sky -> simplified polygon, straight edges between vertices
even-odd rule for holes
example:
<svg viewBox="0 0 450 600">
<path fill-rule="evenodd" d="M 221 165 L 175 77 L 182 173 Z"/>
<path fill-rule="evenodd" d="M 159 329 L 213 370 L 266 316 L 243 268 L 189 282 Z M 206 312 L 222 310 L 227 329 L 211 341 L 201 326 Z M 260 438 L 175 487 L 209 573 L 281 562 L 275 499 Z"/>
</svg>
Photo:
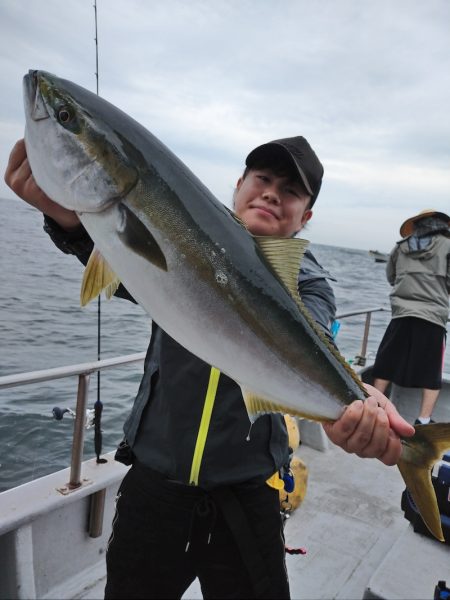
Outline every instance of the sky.
<svg viewBox="0 0 450 600">
<path fill-rule="evenodd" d="M 230 206 L 234 187 L 251 149 L 270 140 L 298 135 L 306 136 L 325 167 L 325 176 L 313 217 L 303 235 L 314 243 L 389 252 L 398 239 L 401 222 L 427 208 L 450 213 L 450 4 L 449 0 L 188 0 L 97 0 L 98 29 L 99 93 L 150 130 L 176 154 L 224 204 Z M 30 69 L 44 69 L 96 92 L 96 74 L 94 0 L 0 0 L 0 170 L 4 173 L 11 148 L 24 131 L 22 77 Z M 15 196 L 0 177 L 0 197 L 8 199 Z"/>
</svg>

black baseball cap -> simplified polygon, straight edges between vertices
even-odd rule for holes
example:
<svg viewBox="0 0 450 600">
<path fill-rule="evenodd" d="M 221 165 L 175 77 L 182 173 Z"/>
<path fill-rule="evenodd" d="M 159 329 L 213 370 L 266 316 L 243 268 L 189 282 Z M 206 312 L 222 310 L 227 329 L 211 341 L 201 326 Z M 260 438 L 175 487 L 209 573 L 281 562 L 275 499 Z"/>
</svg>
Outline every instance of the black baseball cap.
<svg viewBox="0 0 450 600">
<path fill-rule="evenodd" d="M 311 196 L 311 206 L 313 205 L 320 191 L 324 170 L 322 165 L 317 156 L 306 139 L 300 135 L 295 137 L 286 138 L 275 140 L 259 146 L 250 152 L 246 159 L 246 166 L 250 168 L 259 163 L 277 155 L 288 158 L 296 169 L 307 191 Z"/>
</svg>

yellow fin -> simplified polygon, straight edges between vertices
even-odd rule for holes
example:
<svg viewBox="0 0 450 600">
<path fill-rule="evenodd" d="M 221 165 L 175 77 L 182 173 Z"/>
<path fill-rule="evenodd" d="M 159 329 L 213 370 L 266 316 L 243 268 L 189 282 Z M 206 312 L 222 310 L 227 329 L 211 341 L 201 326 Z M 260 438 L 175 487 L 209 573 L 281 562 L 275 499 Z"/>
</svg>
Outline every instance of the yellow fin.
<svg viewBox="0 0 450 600">
<path fill-rule="evenodd" d="M 399 470 L 424 522 L 432 534 L 441 541 L 445 541 L 443 535 L 439 510 L 436 497 L 431 478 L 431 471 L 435 463 L 439 461 L 446 450 L 450 448 L 450 423 L 434 423 L 426 425 L 417 425 L 415 435 L 411 438 L 402 439 L 403 448 L 401 457 L 398 463 Z"/>
<path fill-rule="evenodd" d="M 87 305 L 90 301 L 94 299 L 104 290 L 108 299 L 113 295 L 119 286 L 120 282 L 114 272 L 98 250 L 94 248 L 84 271 L 80 295 L 80 300 L 81 306 Z"/>
<path fill-rule="evenodd" d="M 258 417 L 264 414 L 275 413 L 305 418 L 322 422 L 326 422 L 327 419 L 317 416 L 312 415 L 282 404 L 260 396 L 241 386 L 241 389 L 244 401 L 250 422 L 254 423 Z"/>
<path fill-rule="evenodd" d="M 276 273 L 294 298 L 299 296 L 298 291 L 298 276 L 300 265 L 306 249 L 309 244 L 308 240 L 297 238 L 280 238 L 256 236 L 255 238 L 265 257 Z"/>
<path fill-rule="evenodd" d="M 327 337 L 311 315 L 301 298 L 298 289 L 298 277 L 300 265 L 307 247 L 310 241 L 299 238 L 285 238 L 263 237 L 254 236 L 264 255 L 287 289 L 304 317 L 322 342 L 337 359 L 362 392 L 364 397 L 368 396 L 366 389 L 352 368 L 348 364 L 345 359 Z"/>
</svg>

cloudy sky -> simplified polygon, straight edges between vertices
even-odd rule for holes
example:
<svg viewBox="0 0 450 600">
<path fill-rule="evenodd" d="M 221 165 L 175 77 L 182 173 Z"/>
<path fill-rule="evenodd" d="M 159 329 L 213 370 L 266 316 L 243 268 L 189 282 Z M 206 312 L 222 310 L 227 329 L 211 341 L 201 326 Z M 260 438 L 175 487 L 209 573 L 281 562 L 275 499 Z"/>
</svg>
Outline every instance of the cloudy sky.
<svg viewBox="0 0 450 600">
<path fill-rule="evenodd" d="M 242 170 L 246 154 L 257 145 L 273 139 L 301 134 L 307 137 L 325 166 L 325 180 L 306 236 L 314 242 L 356 248 L 389 251 L 398 238 L 399 224 L 426 207 L 450 212 L 450 4 L 449 0 L 146 0 L 98 0 L 99 93 L 143 124 L 169 146 L 200 178 L 223 203 L 230 205 L 234 185 Z M 95 91 L 94 0 L 0 0 L 0 167 L 3 174 L 12 144 L 23 135 L 22 76 L 30 69 L 44 69 Z M 14 197 L 1 178 L 0 197 Z"/>
</svg>

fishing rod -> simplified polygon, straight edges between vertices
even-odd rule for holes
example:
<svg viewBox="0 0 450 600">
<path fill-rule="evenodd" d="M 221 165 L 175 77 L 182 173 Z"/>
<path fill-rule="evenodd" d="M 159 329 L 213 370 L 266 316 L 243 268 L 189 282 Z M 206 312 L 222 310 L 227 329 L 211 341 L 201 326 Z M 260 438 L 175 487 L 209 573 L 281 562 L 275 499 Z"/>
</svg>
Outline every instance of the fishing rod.
<svg viewBox="0 0 450 600">
<path fill-rule="evenodd" d="M 101 414 L 102 416 L 103 405 L 101 401 L 101 374 L 99 369 L 97 372 L 97 398 L 94 407 L 94 447 L 96 455 L 96 463 L 103 463 L 107 462 L 106 459 L 100 458 L 102 447 Z M 95 74 L 96 78 L 96 92 L 99 96 L 99 74 L 98 51 L 98 30 L 97 7 L 97 0 L 94 0 L 95 34 L 95 46 L 96 68 Z M 97 307 L 97 358 L 99 362 L 101 358 L 101 296 L 99 293 Z"/>
<path fill-rule="evenodd" d="M 98 38 L 97 15 L 97 2 L 98 1 L 94 0 L 94 6 L 93 4 L 95 19 L 95 45 L 96 65 L 96 69 L 95 73 L 96 79 L 96 94 L 99 95 L 99 79 L 98 56 Z"/>
<path fill-rule="evenodd" d="M 100 458 L 102 450 L 102 440 L 101 419 L 103 407 L 101 400 L 101 374 L 99 369 L 97 372 L 97 397 L 92 411 L 87 411 L 86 418 L 86 427 L 94 426 L 94 446 L 97 463 L 106 463 L 106 459 Z M 98 50 L 98 30 L 97 7 L 97 0 L 94 0 L 93 9 L 94 7 L 95 31 L 95 50 L 96 68 L 95 72 L 96 82 L 96 94 L 99 95 L 99 73 Z M 97 360 L 101 361 L 101 296 L 99 293 L 97 307 Z M 62 409 L 58 407 L 54 407 L 53 411 L 53 415 L 56 420 L 61 420 L 65 413 L 76 415 L 69 409 Z"/>
</svg>

